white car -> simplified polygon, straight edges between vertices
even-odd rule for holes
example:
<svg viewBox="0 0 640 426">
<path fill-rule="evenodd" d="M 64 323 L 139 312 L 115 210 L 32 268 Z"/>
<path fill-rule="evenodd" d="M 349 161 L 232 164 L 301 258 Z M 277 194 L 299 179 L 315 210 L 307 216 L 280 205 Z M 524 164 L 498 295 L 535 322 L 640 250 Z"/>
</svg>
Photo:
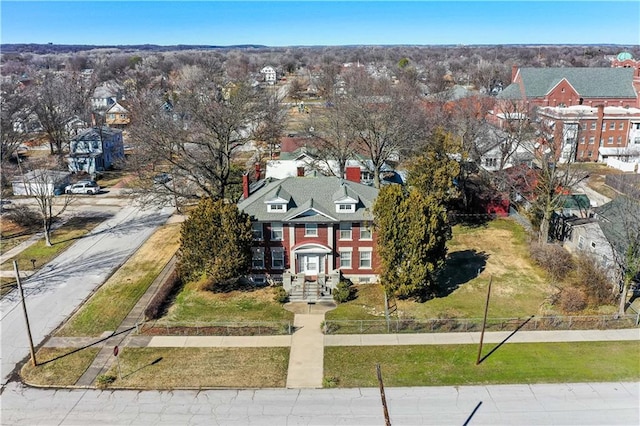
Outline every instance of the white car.
<svg viewBox="0 0 640 426">
<path fill-rule="evenodd" d="M 93 195 L 97 194 L 100 190 L 100 186 L 94 181 L 85 180 L 87 181 L 78 181 L 77 183 L 69 185 L 65 187 L 65 194 L 88 194 Z"/>
</svg>

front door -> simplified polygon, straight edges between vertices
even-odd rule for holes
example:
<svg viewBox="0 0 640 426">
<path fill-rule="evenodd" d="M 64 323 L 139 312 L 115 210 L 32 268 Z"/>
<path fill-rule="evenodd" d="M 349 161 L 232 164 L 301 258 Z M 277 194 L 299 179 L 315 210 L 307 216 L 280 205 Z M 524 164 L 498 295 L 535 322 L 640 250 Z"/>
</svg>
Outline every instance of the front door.
<svg viewBox="0 0 640 426">
<path fill-rule="evenodd" d="M 299 262 L 300 272 L 302 272 L 306 275 L 315 276 L 323 272 L 323 266 L 321 262 L 323 261 L 324 255 L 312 254 L 305 254 L 299 256 Z"/>
</svg>

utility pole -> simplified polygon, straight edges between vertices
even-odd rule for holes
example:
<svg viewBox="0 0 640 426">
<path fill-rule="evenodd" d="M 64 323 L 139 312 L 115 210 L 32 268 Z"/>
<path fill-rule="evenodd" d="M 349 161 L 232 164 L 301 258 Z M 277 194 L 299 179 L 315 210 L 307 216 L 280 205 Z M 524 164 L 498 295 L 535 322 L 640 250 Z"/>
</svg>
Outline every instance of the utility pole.
<svg viewBox="0 0 640 426">
<path fill-rule="evenodd" d="M 26 307 L 25 299 L 18 267 L 16 260 L 13 261 L 14 270 L 18 287 L 20 293 L 21 301 L 25 318 L 26 325 L 27 331 L 30 347 L 31 361 L 33 366 L 38 366 L 36 359 L 35 353 L 31 331 Z"/>
<path fill-rule="evenodd" d="M 478 352 L 476 363 L 476 365 L 479 365 L 481 359 L 481 355 L 483 343 L 483 341 L 486 325 L 488 310 L 489 305 L 490 295 L 492 280 L 492 275 L 491 275 L 487 293 L 486 303 L 482 328 Z"/>
<path fill-rule="evenodd" d="M 381 397 L 383 408 L 384 415 L 385 419 L 385 425 L 387 426 L 391 426 L 388 410 L 386 401 L 386 397 L 384 391 L 384 387 L 381 372 L 380 364 L 376 364 L 377 378 L 378 378 L 379 386 Z"/>
</svg>

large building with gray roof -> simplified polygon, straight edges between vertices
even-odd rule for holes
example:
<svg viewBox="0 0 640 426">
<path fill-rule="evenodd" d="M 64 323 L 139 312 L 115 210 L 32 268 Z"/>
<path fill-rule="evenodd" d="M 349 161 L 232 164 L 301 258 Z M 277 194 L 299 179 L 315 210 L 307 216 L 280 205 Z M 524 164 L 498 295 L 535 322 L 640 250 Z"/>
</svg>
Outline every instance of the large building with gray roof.
<svg viewBox="0 0 640 426">
<path fill-rule="evenodd" d="M 285 275 L 301 276 L 314 281 L 324 276 L 340 276 L 348 278 L 355 282 L 375 282 L 378 278 L 376 272 L 378 261 L 374 251 L 373 216 L 373 205 L 378 193 L 378 189 L 359 183 L 359 167 L 356 173 L 347 173 L 347 179 L 324 176 L 298 176 L 281 179 L 267 179 L 249 187 L 247 176 L 243 184 L 243 198 L 238 204 L 238 208 L 250 215 L 253 225 L 255 243 L 253 248 L 252 277 L 257 283 L 270 279 L 279 280 Z"/>
</svg>

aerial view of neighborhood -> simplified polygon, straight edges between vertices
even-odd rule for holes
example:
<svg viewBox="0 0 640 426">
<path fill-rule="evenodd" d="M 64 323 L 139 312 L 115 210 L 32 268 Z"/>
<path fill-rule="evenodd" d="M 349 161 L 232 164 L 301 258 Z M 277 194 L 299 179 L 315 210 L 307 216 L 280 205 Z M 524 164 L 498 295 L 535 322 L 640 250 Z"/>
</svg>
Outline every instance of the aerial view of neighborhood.
<svg viewBox="0 0 640 426">
<path fill-rule="evenodd" d="M 640 421 L 640 43 L 368 44 L 331 45 L 205 44 L 85 44 L 80 34 L 75 43 L 1 42 L 1 101 L 1 358 L 0 423 L 4 425 L 245 425 L 252 424 L 473 425 L 637 425 Z"/>
</svg>

